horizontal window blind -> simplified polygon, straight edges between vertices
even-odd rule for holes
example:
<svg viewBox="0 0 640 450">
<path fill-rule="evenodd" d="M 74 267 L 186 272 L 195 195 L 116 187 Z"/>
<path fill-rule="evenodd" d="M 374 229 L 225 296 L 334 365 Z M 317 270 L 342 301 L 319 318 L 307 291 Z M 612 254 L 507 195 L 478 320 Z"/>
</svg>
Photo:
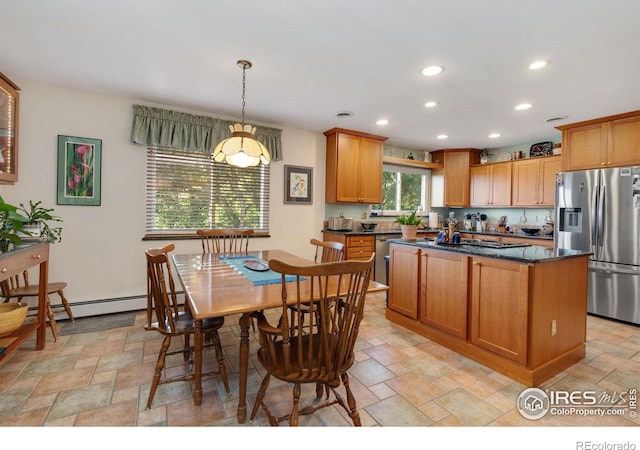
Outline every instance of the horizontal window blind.
<svg viewBox="0 0 640 450">
<path fill-rule="evenodd" d="M 270 175 L 269 166 L 261 165 L 255 167 L 243 168 L 213 162 L 210 152 L 151 147 L 147 151 L 146 197 L 146 211 L 145 228 L 146 234 L 180 234 L 193 233 L 196 229 L 217 228 L 253 228 L 256 233 L 269 232 L 269 207 Z"/>
</svg>

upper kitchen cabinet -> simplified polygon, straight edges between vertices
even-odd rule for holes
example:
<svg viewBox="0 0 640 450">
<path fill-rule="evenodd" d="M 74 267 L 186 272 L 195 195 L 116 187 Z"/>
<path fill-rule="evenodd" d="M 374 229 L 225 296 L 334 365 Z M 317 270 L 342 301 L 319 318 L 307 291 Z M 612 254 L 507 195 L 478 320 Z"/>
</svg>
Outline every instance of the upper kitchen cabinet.
<svg viewBox="0 0 640 450">
<path fill-rule="evenodd" d="M 562 141 L 563 153 L 562 158 L 564 170 L 570 171 L 640 164 L 640 111 L 626 113 L 578 123 L 557 127 L 562 133 Z"/>
<path fill-rule="evenodd" d="M 546 157 L 529 158 L 515 161 L 512 164 L 513 177 L 512 188 L 512 206 L 530 206 L 534 207 L 547 206 L 553 207 L 555 202 L 555 177 L 557 173 L 562 171 L 562 162 L 560 156 L 550 156 Z"/>
<path fill-rule="evenodd" d="M 481 149 L 466 148 L 464 149 L 452 149 L 440 150 L 432 152 L 432 161 L 443 165 L 443 169 L 438 169 L 432 170 L 432 179 L 431 202 L 432 207 L 470 207 L 470 166 L 479 163 Z"/>
<path fill-rule="evenodd" d="M 330 203 L 356 203 L 377 204 L 382 203 L 382 173 L 383 143 L 388 138 L 339 128 L 334 128 L 325 132 L 326 140 L 326 173 L 325 202 Z"/>
<path fill-rule="evenodd" d="M 504 206 L 511 206 L 511 189 L 512 171 L 511 162 L 503 162 L 501 163 L 489 164 L 473 166 L 470 169 L 471 197 L 471 206 L 485 207 Z"/>
<path fill-rule="evenodd" d="M 19 93 L 20 89 L 3 74 L 0 72 L 0 184 L 14 184 L 18 179 L 18 129 L 19 107 Z"/>
</svg>

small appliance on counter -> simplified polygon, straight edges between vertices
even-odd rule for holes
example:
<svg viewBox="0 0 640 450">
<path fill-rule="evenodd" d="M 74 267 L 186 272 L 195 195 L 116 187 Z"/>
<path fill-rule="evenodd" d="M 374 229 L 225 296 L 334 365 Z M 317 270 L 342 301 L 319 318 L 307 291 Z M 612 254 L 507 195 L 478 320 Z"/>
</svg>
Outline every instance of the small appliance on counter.
<svg viewBox="0 0 640 450">
<path fill-rule="evenodd" d="M 329 217 L 328 220 L 327 229 L 333 231 L 353 231 L 353 218 L 335 217 Z"/>
</svg>

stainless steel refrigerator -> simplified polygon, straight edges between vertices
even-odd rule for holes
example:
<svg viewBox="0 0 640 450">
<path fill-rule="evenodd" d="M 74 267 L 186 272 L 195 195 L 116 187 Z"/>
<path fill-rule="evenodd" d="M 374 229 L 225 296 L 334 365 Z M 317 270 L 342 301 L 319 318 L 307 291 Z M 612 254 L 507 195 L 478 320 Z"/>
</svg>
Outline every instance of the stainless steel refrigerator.
<svg viewBox="0 0 640 450">
<path fill-rule="evenodd" d="M 560 173 L 556 177 L 556 224 L 554 234 L 556 248 L 587 250 L 593 252 L 589 263 L 588 312 L 594 314 L 640 325 L 640 166 L 635 166 Z"/>
</svg>

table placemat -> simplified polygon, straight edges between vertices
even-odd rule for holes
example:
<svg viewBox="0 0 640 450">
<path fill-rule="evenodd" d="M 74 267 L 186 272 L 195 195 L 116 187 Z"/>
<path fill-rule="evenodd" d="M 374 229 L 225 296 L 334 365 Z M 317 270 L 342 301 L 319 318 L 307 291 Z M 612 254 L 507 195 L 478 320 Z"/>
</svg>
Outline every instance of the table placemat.
<svg viewBox="0 0 640 450">
<path fill-rule="evenodd" d="M 254 256 L 235 256 L 231 257 L 220 257 L 220 260 L 229 265 L 248 279 L 255 286 L 281 283 L 282 275 L 270 269 L 266 271 L 256 271 L 246 268 L 243 264 L 244 261 L 256 261 L 268 265 L 268 262 Z M 296 277 L 294 276 L 286 276 L 286 282 L 295 281 Z"/>
</svg>

